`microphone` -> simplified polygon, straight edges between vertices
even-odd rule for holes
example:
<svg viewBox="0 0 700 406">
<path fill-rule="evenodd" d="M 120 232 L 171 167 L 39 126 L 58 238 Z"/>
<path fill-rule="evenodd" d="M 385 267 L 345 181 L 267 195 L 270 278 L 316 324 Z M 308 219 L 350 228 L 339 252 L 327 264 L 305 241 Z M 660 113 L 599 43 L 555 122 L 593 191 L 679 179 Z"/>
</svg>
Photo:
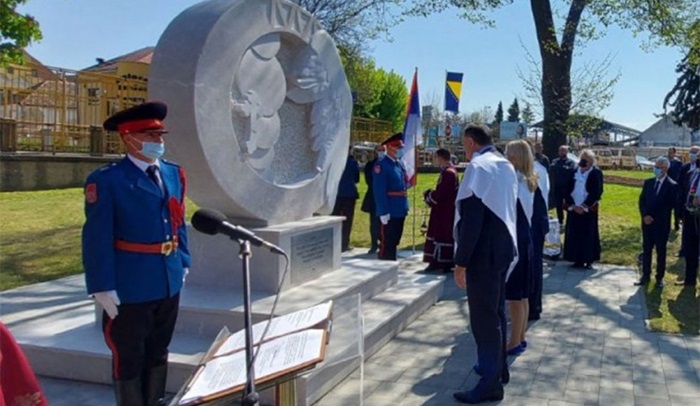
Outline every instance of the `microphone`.
<svg viewBox="0 0 700 406">
<path fill-rule="evenodd" d="M 192 226 L 197 230 L 205 234 L 214 235 L 220 233 L 224 234 L 233 239 L 249 241 L 253 245 L 260 247 L 264 247 L 276 254 L 285 255 L 285 252 L 277 246 L 264 240 L 257 236 L 251 231 L 247 229 L 230 223 L 225 215 L 218 211 L 210 209 L 200 209 L 195 212 L 191 219 Z"/>
</svg>

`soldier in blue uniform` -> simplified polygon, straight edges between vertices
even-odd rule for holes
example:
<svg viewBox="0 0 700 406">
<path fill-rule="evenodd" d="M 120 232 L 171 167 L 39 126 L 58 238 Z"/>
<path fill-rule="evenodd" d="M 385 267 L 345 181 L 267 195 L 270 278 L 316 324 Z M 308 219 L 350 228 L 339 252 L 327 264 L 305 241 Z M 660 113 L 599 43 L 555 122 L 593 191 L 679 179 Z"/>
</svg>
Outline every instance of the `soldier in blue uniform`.
<svg viewBox="0 0 700 406">
<path fill-rule="evenodd" d="M 85 221 L 82 237 L 83 261 L 87 290 L 103 308 L 102 326 L 105 340 L 112 353 L 112 369 L 117 405 L 140 406 L 164 405 L 168 350 L 177 317 L 180 291 L 190 263 L 184 214 L 185 172 L 180 166 L 161 159 L 164 149 L 163 136 L 166 132 L 162 122 L 168 112 L 164 103 L 148 102 L 117 113 L 104 122 L 104 129 L 119 132 L 128 152 L 127 156 L 117 163 L 100 168 L 89 175 L 85 185 Z"/>
<path fill-rule="evenodd" d="M 397 248 L 402 235 L 405 218 L 409 210 L 409 204 L 407 196 L 407 190 L 409 183 L 405 167 L 401 161 L 404 149 L 402 133 L 397 133 L 390 137 L 382 143 L 386 150 L 386 157 L 375 164 L 373 178 L 373 188 L 376 210 L 375 214 L 380 219 L 380 247 L 378 255 L 379 259 L 388 260 L 396 260 Z"/>
</svg>

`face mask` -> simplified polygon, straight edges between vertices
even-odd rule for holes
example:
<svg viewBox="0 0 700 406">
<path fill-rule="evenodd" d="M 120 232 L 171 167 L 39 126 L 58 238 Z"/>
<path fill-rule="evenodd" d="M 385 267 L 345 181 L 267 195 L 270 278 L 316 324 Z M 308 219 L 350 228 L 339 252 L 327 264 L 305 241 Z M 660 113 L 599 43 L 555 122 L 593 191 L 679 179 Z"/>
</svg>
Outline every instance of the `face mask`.
<svg viewBox="0 0 700 406">
<path fill-rule="evenodd" d="M 663 174 L 661 169 L 656 167 L 653 170 L 653 172 L 656 178 L 660 178 L 662 175 Z"/>
<path fill-rule="evenodd" d="M 156 160 L 160 158 L 164 154 L 165 150 L 164 143 L 143 142 L 141 151 L 139 152 L 143 155 L 151 159 Z"/>
<path fill-rule="evenodd" d="M 696 162 L 698 158 L 697 154 L 695 153 L 691 153 L 690 152 L 689 157 L 690 162 Z"/>
<path fill-rule="evenodd" d="M 588 166 L 588 162 L 585 160 L 580 160 L 579 162 L 579 166 L 582 168 L 586 168 Z"/>
<path fill-rule="evenodd" d="M 382 151 L 377 153 L 378 159 L 382 159 L 386 156 L 386 152 L 384 151 Z"/>
<path fill-rule="evenodd" d="M 403 148 L 401 148 L 396 150 L 396 155 L 397 159 L 402 159 L 404 156 L 405 152 Z"/>
</svg>

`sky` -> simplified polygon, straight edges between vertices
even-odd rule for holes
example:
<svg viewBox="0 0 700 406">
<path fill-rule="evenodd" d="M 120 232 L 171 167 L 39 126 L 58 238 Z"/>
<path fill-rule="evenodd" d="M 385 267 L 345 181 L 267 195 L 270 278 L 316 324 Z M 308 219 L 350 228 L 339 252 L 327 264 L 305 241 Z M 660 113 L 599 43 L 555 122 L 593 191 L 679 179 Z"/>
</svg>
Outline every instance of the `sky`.
<svg viewBox="0 0 700 406">
<path fill-rule="evenodd" d="M 408 88 L 415 69 L 418 68 L 418 85 L 422 102 L 444 98 L 445 71 L 463 72 L 465 76 L 461 95 L 460 112 L 467 113 L 489 106 L 494 112 L 500 100 L 506 110 L 515 97 L 525 95 L 517 70 L 529 71 L 522 43 L 533 55 L 538 56 L 534 25 L 527 0 L 517 0 L 513 4 L 489 14 L 496 22 L 496 28 L 483 28 L 460 18 L 455 10 L 424 17 L 409 18 L 390 29 L 390 38 L 381 38 L 368 44 L 368 51 L 378 66 L 404 76 Z M 198 0 L 30 0 L 18 10 L 32 15 L 39 21 L 44 39 L 29 47 L 28 52 L 45 65 L 78 70 L 95 64 L 95 58 L 110 59 L 147 46 L 155 46 L 162 32 L 175 17 Z M 611 27 L 603 38 L 586 44 L 575 53 L 574 69 L 584 61 L 601 62 L 610 54 L 613 58 L 609 75 L 622 74 L 615 87 L 613 103 L 600 114 L 607 120 L 643 131 L 658 119 L 655 114 L 661 113 L 663 98 L 676 82 L 675 66 L 682 56 L 681 50 L 664 47 L 646 51 L 641 48 L 644 39 L 633 37 L 629 32 Z M 525 105 L 520 97 L 521 110 Z"/>
</svg>

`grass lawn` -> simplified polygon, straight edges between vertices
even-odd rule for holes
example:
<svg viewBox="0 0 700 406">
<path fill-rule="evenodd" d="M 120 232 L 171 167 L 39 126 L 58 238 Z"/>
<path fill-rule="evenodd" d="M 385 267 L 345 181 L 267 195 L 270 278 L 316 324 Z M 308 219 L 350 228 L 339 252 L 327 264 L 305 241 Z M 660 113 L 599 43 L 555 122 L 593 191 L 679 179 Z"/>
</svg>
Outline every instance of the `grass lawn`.
<svg viewBox="0 0 700 406">
<path fill-rule="evenodd" d="M 83 220 L 83 189 L 71 189 L 29 192 L 0 192 L 0 211 L 2 218 L 0 229 L 0 290 L 5 290 L 28 284 L 54 279 L 82 272 L 80 249 L 80 237 Z M 606 185 L 601 210 L 602 262 L 623 265 L 634 265 L 641 246 L 637 201 L 640 189 L 626 186 Z M 680 244 L 680 236 L 673 233 L 668 251 L 668 269 L 665 288 L 660 292 L 649 287 L 647 293 L 647 305 L 649 309 L 652 328 L 662 331 L 697 334 L 700 327 L 700 310 L 697 303 L 697 291 L 673 286 L 673 281 L 683 273 L 684 260 L 675 258 Z M 414 208 L 411 196 L 412 209 L 406 221 L 404 235 L 401 242 L 401 249 L 411 249 L 415 243 L 416 252 L 422 251 L 423 237 L 420 231 L 422 222 L 427 222 L 428 209 L 422 202 L 422 194 L 424 190 L 435 187 L 438 174 L 419 174 Z M 357 204 L 351 242 L 354 247 L 369 247 L 369 215 L 360 211 L 361 198 Z M 188 218 L 197 208 L 192 201 L 188 201 Z M 362 181 L 359 186 L 361 197 L 366 193 L 366 185 Z M 630 171 L 632 174 L 649 176 L 649 173 Z M 415 233 L 411 232 L 415 221 Z M 622 171 L 608 172 L 618 174 Z"/>
<path fill-rule="evenodd" d="M 642 171 L 636 170 L 604 170 L 604 175 L 613 175 L 627 178 L 638 179 L 648 179 L 654 176 L 651 170 Z"/>
</svg>

